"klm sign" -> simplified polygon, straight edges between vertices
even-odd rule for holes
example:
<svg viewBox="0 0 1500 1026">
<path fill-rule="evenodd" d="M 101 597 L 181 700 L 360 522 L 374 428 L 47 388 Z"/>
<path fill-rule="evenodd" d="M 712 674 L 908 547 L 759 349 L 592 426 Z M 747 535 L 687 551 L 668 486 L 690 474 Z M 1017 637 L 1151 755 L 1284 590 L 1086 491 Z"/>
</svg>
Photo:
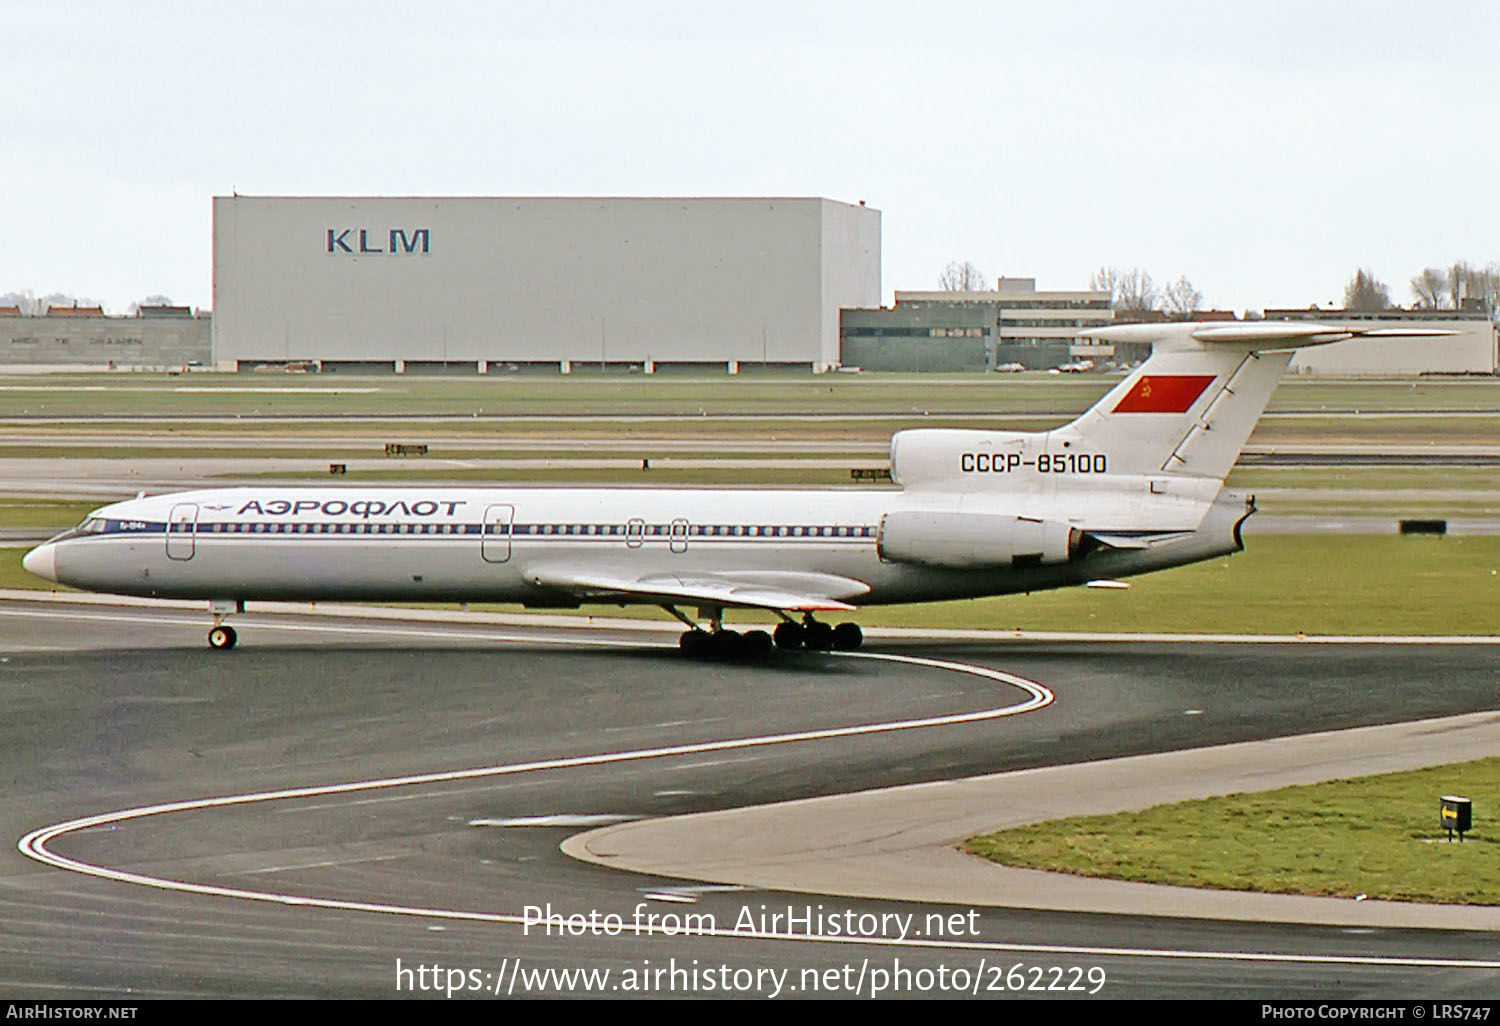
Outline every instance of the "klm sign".
<svg viewBox="0 0 1500 1026">
<path fill-rule="evenodd" d="M 328 228 L 326 237 L 327 253 L 368 254 L 428 254 L 430 250 L 430 229 L 419 228 L 408 231 L 403 229 L 391 229 L 387 232 L 362 228 L 348 228 L 344 229 Z"/>
</svg>

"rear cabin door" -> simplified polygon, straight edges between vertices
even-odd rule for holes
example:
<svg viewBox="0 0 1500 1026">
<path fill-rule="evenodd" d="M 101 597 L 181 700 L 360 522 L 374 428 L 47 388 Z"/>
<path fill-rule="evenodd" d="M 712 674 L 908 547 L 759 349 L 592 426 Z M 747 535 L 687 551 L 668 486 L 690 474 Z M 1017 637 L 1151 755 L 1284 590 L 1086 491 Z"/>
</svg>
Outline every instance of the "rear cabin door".
<svg viewBox="0 0 1500 1026">
<path fill-rule="evenodd" d="M 172 507 L 166 527 L 166 554 L 170 559 L 183 561 L 190 560 L 194 555 L 195 549 L 196 524 L 199 506 L 193 503 L 180 503 Z"/>
<path fill-rule="evenodd" d="M 514 521 L 514 506 L 507 504 L 496 504 L 486 507 L 481 539 L 481 553 L 484 561 L 494 563 L 504 563 L 510 559 L 512 526 Z"/>
</svg>

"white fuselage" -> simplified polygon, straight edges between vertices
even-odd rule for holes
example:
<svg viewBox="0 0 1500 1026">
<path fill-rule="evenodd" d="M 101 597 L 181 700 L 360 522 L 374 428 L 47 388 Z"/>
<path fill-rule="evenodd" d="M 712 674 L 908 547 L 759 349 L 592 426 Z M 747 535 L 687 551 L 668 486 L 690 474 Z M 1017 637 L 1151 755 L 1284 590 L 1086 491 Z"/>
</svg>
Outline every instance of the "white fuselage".
<svg viewBox="0 0 1500 1026">
<path fill-rule="evenodd" d="M 654 598 L 607 588 L 558 590 L 545 582 L 580 569 L 621 579 L 730 574 L 743 578 L 855 581 L 868 588 L 834 596 L 855 605 L 899 603 L 1046 589 L 1195 561 L 1239 548 L 1236 525 L 1247 514 L 1243 500 L 1227 495 L 1205 519 L 1200 505 L 1184 540 L 1148 550 L 1102 551 L 1062 564 L 955 568 L 890 562 L 880 552 L 882 519 L 896 511 L 960 511 L 1041 516 L 1112 529 L 1129 525 L 1110 522 L 1098 492 L 1018 496 L 1001 492 L 885 489 L 763 490 L 604 488 L 252 487 L 188 492 L 126 501 L 100 508 L 83 525 L 29 554 L 27 568 L 73 587 L 120 594 L 223 601 L 336 599 L 518 602 L 536 606 L 577 605 L 580 601 L 643 602 Z"/>
</svg>

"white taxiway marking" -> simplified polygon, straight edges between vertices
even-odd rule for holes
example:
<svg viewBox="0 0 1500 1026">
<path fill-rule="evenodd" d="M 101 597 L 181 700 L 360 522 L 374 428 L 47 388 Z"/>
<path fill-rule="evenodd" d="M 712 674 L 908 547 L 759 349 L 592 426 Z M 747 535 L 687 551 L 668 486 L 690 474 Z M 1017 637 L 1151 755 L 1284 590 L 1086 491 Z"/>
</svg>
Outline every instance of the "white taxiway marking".
<svg viewBox="0 0 1500 1026">
<path fill-rule="evenodd" d="M 256 804 L 292 799 L 551 770 L 613 764 L 683 755 L 982 722 L 1028 713 L 1051 705 L 1056 696 L 1045 686 L 999 670 L 938 659 L 880 653 L 844 653 L 842 657 L 892 662 L 969 674 L 1019 688 L 1031 697 L 1017 704 L 967 713 L 554 759 L 428 774 L 162 803 L 71 820 L 32 831 L 16 842 L 21 854 L 56 868 L 108 880 L 176 892 L 283 905 L 434 919 L 524 926 L 528 921 L 521 915 L 374 903 L 217 886 L 150 876 L 83 862 L 51 851 L 48 843 L 67 834 L 175 812 Z M 829 936 L 757 930 L 704 929 L 696 935 L 748 940 L 1081 957 L 1108 957 L 1250 962 L 1280 964 L 1500 969 L 1500 961 L 1107 947 L 876 937 Z M 647 923 L 636 933 L 677 935 L 677 928 Z"/>
<path fill-rule="evenodd" d="M 236 626 L 242 632 L 255 630 L 411 637 L 445 640 L 487 641 L 575 647 L 581 646 L 618 648 L 625 644 L 631 647 L 677 647 L 675 643 L 639 641 L 626 643 L 615 640 L 584 637 L 563 639 L 527 634 L 503 632 L 482 624 L 476 624 L 471 628 L 452 629 L 392 626 L 358 626 L 334 624 L 291 624 L 275 622 L 252 622 L 238 621 Z M 179 626 L 201 628 L 206 626 L 202 619 L 155 616 L 0 609 L 0 616 L 5 616 Z"/>
<path fill-rule="evenodd" d="M 402 859 L 409 857 L 406 853 L 394 855 L 374 856 L 361 858 L 328 860 L 311 863 L 266 867 L 255 869 L 226 872 L 218 875 L 225 876 L 253 875 L 321 868 L 334 867 Z"/>
<path fill-rule="evenodd" d="M 498 827 L 507 828 L 540 827 L 577 827 L 600 826 L 637 821 L 645 817 L 638 815 L 614 814 L 583 814 L 577 815 L 557 814 L 499 819 L 489 819 L 485 818 L 468 820 L 467 825 L 475 827 Z"/>
<path fill-rule="evenodd" d="M 716 893 L 727 893 L 747 891 L 752 888 L 740 885 L 690 885 L 655 889 L 637 888 L 642 897 L 652 900 L 680 903 L 696 903 L 700 895 Z"/>
</svg>

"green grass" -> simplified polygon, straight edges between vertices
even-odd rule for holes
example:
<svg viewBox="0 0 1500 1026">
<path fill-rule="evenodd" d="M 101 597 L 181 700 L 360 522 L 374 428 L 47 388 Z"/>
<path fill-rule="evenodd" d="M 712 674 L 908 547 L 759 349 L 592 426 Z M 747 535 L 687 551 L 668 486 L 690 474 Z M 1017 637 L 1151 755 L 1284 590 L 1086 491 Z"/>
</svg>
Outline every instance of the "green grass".
<svg viewBox="0 0 1500 1026">
<path fill-rule="evenodd" d="M 1133 578 L 1127 592 L 1076 588 L 1041 593 L 918 605 L 864 608 L 852 616 L 865 626 L 1013 630 L 1265 634 L 1500 635 L 1500 537 L 1303 536 L 1277 535 L 1249 539 L 1247 551 L 1205 563 Z M 19 565 L 23 549 L 0 550 L 0 588 L 48 588 L 53 586 L 24 572 Z M 584 615 L 667 618 L 654 607 L 586 607 Z M 735 611 L 730 618 L 739 623 L 771 623 L 771 614 Z M 488 609 L 519 611 L 515 606 L 484 606 Z"/>
<path fill-rule="evenodd" d="M 228 445 L 243 447 L 249 438 L 277 446 L 282 438 L 325 439 L 329 446 L 357 447 L 356 437 L 384 436 L 389 441 L 465 444 L 465 439 L 504 439 L 627 440 L 649 446 L 653 440 L 696 441 L 711 450 L 718 439 L 765 439 L 885 444 L 896 431 L 918 428 L 968 428 L 1034 432 L 1059 426 L 1083 410 L 1079 408 L 1051 415 L 1014 414 L 994 409 L 963 413 L 896 413 L 872 415 L 867 419 L 776 419 L 738 420 L 717 416 L 577 421 L 553 411 L 528 419 L 450 419 L 434 422 L 379 420 L 344 423 L 337 420 L 236 420 L 197 422 L 163 413 L 141 421 L 105 419 L 76 424 L 27 423 L 2 429 L 22 456 L 34 441 L 66 445 L 80 432 L 127 435 L 175 453 L 174 436 L 225 436 Z M 1422 416 L 1396 419 L 1335 417 L 1262 419 L 1248 442 L 1259 447 L 1322 444 L 1421 445 L 1493 444 L 1500 435 L 1500 415 L 1489 417 Z M 311 415 L 331 416 L 326 410 Z"/>
<path fill-rule="evenodd" d="M 14 497 L 0 499 L 0 530 L 17 528 L 52 529 L 59 531 L 79 523 L 87 513 L 105 503 L 96 500 L 73 501 L 33 500 Z"/>
<path fill-rule="evenodd" d="M 1002 864 L 1143 882 L 1262 892 L 1484 905 L 1500 904 L 1500 834 L 1492 824 L 1500 804 L 1500 758 L 1469 763 L 1165 805 L 1138 812 L 1050 821 L 969 839 L 963 849 Z M 1473 799 L 1476 828 L 1463 843 L 1447 843 L 1439 826 L 1438 797 L 1456 793 Z"/>
<path fill-rule="evenodd" d="M 1462 445 L 1493 444 L 1500 435 L 1500 413 L 1495 416 L 1471 417 L 1421 416 L 1405 418 L 1267 418 L 1260 421 L 1249 439 L 1249 444 L 1264 446 L 1319 444 L 1382 445 Z"/>
<path fill-rule="evenodd" d="M 713 416 L 680 418 L 581 421 L 543 416 L 531 419 L 451 419 L 433 423 L 383 420 L 346 423 L 335 420 L 237 420 L 198 422 L 163 415 L 140 421 L 110 419 L 74 424 L 25 423 L 19 444 L 26 446 L 34 439 L 66 444 L 78 433 L 110 433 L 148 439 L 170 447 L 176 435 L 223 436 L 233 444 L 244 445 L 247 438 L 276 443 L 285 437 L 326 439 L 329 444 L 351 444 L 348 436 L 384 435 L 383 441 L 413 442 L 461 441 L 479 436 L 488 441 L 506 439 L 626 440 L 645 445 L 655 440 L 696 441 L 711 449 L 716 441 L 729 436 L 742 441 L 762 439 L 888 444 L 894 432 L 911 428 L 987 428 L 999 430 L 1045 430 L 1071 419 L 1065 416 L 1005 418 L 980 414 L 945 415 L 896 414 L 861 420 L 727 419 Z M 13 438 L 18 429 L 12 426 L 5 429 Z"/>
<path fill-rule="evenodd" d="M 1228 487 L 1244 490 L 1274 489 L 1397 490 L 1500 490 L 1500 467 L 1451 467 L 1417 466 L 1381 467 L 1235 467 L 1226 481 Z"/>
<path fill-rule="evenodd" d="M 147 413 L 163 416 L 198 414 L 434 414 L 567 412 L 584 413 L 804 412 L 1017 413 L 1070 415 L 1081 411 L 1120 379 L 1116 376 L 831 374 L 605 376 L 582 374 L 566 377 L 548 374 L 436 377 L 347 375 L 215 374 L 169 375 L 118 373 L 111 375 L 51 375 L 0 379 L 0 415 L 54 416 Z M 1325 410 L 1332 414 L 1369 409 L 1487 410 L 1500 415 L 1500 382 L 1488 380 L 1430 381 L 1310 381 L 1291 378 L 1284 382 L 1272 403 L 1271 410 Z"/>
<path fill-rule="evenodd" d="M 360 414 L 577 413 L 692 414 L 702 410 L 722 413 L 799 412 L 980 412 L 1002 406 L 1008 410 L 1044 412 L 1086 408 L 1118 379 L 1098 378 L 1030 382 L 999 376 L 804 375 L 800 376 L 610 377 L 588 376 L 356 377 L 341 375 L 211 375 L 175 376 L 136 374 L 125 376 L 62 375 L 5 380 L 0 391 L 0 416 L 22 414 L 30 416 L 101 415 L 147 412 L 160 415 L 215 414 Z"/>
<path fill-rule="evenodd" d="M 1067 589 L 1033 594 L 903 607 L 873 607 L 859 612 L 862 625 L 1080 631 L 1267 634 L 1500 635 L 1500 536 L 1430 537 L 1323 535 L 1269 535 L 1249 538 L 1244 552 L 1191 566 L 1130 578 L 1130 590 Z"/>
<path fill-rule="evenodd" d="M 338 462 L 377 459 L 388 461 L 392 467 L 422 468 L 424 464 L 438 461 L 611 459 L 639 464 L 642 459 L 707 460 L 711 459 L 764 458 L 792 461 L 815 459 L 885 460 L 885 453 L 793 450 L 760 452 L 701 449 L 601 448 L 585 453 L 576 448 L 506 448 L 502 445 L 489 448 L 450 448 L 435 444 L 426 456 L 386 457 L 382 446 L 356 446 L 310 443 L 294 448 L 285 447 L 219 446 L 203 443 L 171 446 L 70 444 L 65 442 L 40 442 L 22 446 L 0 445 L 0 458 L 57 459 L 299 459 Z"/>
<path fill-rule="evenodd" d="M 528 483 L 569 485 L 586 484 L 632 485 L 654 487 L 681 485 L 728 486 L 822 486 L 847 485 L 872 486 L 871 482 L 852 482 L 848 467 L 675 467 L 657 466 L 646 472 L 638 468 L 606 467 L 517 468 L 503 467 L 464 468 L 425 467 L 411 463 L 399 469 L 379 470 L 350 469 L 345 475 L 330 476 L 326 471 L 286 471 L 217 475 L 238 480 L 248 478 L 269 480 L 398 483 L 419 481 L 524 484 Z M 851 461 L 850 466 L 877 466 L 879 461 Z M 891 487 L 890 482 L 880 482 L 880 486 Z"/>
</svg>

